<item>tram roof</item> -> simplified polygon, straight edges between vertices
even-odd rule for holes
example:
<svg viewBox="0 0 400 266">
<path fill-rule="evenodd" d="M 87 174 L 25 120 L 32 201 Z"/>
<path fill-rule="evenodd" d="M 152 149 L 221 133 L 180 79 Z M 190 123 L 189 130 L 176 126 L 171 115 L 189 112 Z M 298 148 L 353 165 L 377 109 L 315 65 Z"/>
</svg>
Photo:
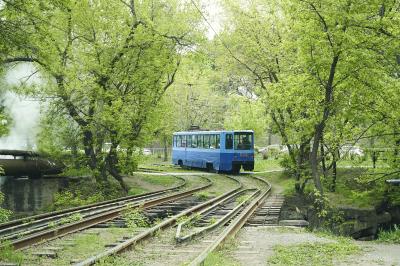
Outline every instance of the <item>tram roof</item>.
<svg viewBox="0 0 400 266">
<path fill-rule="evenodd" d="M 196 130 L 194 131 L 187 131 L 175 132 L 172 134 L 177 135 L 181 135 L 198 134 L 218 134 L 222 132 L 229 133 L 254 133 L 254 131 L 252 130 L 227 130 L 209 131 L 204 130 L 202 131 Z"/>
</svg>

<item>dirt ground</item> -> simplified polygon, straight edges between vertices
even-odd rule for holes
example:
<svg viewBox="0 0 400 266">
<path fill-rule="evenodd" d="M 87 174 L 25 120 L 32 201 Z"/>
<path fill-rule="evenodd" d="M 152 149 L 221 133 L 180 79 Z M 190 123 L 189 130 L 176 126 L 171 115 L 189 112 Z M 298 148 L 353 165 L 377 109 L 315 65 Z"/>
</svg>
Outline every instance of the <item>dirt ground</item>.
<svg viewBox="0 0 400 266">
<path fill-rule="evenodd" d="M 276 245 L 289 245 L 310 242 L 316 242 L 325 243 L 335 241 L 331 239 L 316 235 L 301 228 L 283 227 L 244 227 L 239 233 L 236 239 L 238 244 L 237 248 L 228 252 L 229 256 L 233 257 L 241 265 L 251 266 L 256 265 L 267 265 L 268 258 L 274 254 L 273 247 Z M 373 242 L 353 241 L 363 249 L 360 254 L 348 257 L 343 260 L 334 262 L 334 265 L 400 265 L 400 245 L 389 244 L 385 244 Z"/>
</svg>

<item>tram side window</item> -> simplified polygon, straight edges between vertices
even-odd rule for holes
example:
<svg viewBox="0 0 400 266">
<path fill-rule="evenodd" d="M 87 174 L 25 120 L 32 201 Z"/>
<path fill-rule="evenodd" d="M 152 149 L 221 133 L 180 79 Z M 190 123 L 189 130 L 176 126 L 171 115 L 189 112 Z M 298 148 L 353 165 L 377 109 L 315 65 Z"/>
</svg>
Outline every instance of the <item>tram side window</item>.
<svg viewBox="0 0 400 266">
<path fill-rule="evenodd" d="M 209 149 L 210 144 L 209 139 L 209 135 L 204 135 L 203 144 L 203 148 L 208 149 Z"/>
<path fill-rule="evenodd" d="M 200 135 L 197 135 L 197 146 L 198 148 L 202 148 L 203 144 L 202 143 L 203 138 L 202 137 L 204 136 Z"/>
<path fill-rule="evenodd" d="M 215 149 L 216 147 L 216 135 L 210 135 L 210 149 Z"/>
<path fill-rule="evenodd" d="M 191 148 L 197 148 L 197 139 L 198 135 L 192 135 Z"/>
<path fill-rule="evenodd" d="M 182 135 L 182 143 L 181 147 L 187 147 L 186 136 L 187 135 Z"/>
<path fill-rule="evenodd" d="M 176 147 L 176 138 L 177 140 L 176 136 L 173 136 L 173 147 Z"/>
<path fill-rule="evenodd" d="M 176 147 L 181 147 L 182 140 L 182 136 L 179 135 L 175 137 L 177 137 Z"/>
<path fill-rule="evenodd" d="M 220 149 L 220 135 L 216 135 L 216 148 L 219 149 Z"/>
<path fill-rule="evenodd" d="M 233 139 L 232 134 L 226 134 L 225 145 L 225 149 L 232 149 L 233 147 Z"/>
<path fill-rule="evenodd" d="M 187 135 L 186 138 L 187 142 L 187 146 L 185 147 L 191 147 L 191 142 L 192 138 L 191 140 L 191 135 Z"/>
</svg>

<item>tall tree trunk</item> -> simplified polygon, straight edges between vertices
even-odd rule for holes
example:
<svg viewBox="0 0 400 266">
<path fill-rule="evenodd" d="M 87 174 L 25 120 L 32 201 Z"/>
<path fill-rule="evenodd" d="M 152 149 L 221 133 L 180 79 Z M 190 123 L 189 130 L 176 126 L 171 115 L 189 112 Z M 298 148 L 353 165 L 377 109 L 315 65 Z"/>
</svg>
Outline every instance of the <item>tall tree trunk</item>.
<svg viewBox="0 0 400 266">
<path fill-rule="evenodd" d="M 326 177 L 327 171 L 326 166 L 326 162 L 324 146 L 323 139 L 322 137 L 320 148 L 321 156 L 321 160 L 322 172 L 325 179 Z"/>
<path fill-rule="evenodd" d="M 113 142 L 113 140 L 112 139 L 110 150 L 107 156 L 105 161 L 106 163 L 106 167 L 108 171 L 119 183 L 122 189 L 126 192 L 128 192 L 129 188 L 128 187 L 123 180 L 123 177 L 120 172 L 118 168 L 118 159 L 117 148 L 119 144 L 118 142 Z"/>
<path fill-rule="evenodd" d="M 330 115 L 332 100 L 333 102 L 333 89 L 334 91 L 333 83 L 336 70 L 337 64 L 339 60 L 339 55 L 334 55 L 332 61 L 330 69 L 329 77 L 327 83 L 325 87 L 325 91 L 324 106 L 322 118 L 320 122 L 316 124 L 312 147 L 310 156 L 310 160 L 313 180 L 316 187 L 323 195 L 323 188 L 321 183 L 319 174 L 318 169 L 319 162 L 318 161 L 318 152 L 321 139 L 322 139 L 326 123 Z"/>
<path fill-rule="evenodd" d="M 339 149 L 335 148 L 334 152 L 333 153 L 332 170 L 332 179 L 331 192 L 335 192 L 336 190 L 337 172 L 337 161 L 339 158 Z"/>
<path fill-rule="evenodd" d="M 312 173 L 312 175 L 316 189 L 321 192 L 321 195 L 323 192 L 323 188 L 321 183 L 319 174 L 318 169 L 318 152 L 319 148 L 320 140 L 322 136 L 324 127 L 320 124 L 316 127 L 314 138 L 314 139 L 310 155 L 310 161 Z"/>
<path fill-rule="evenodd" d="M 164 136 L 164 157 L 163 161 L 165 162 L 168 161 L 168 149 L 167 151 L 168 147 L 167 138 L 168 137 Z"/>
</svg>

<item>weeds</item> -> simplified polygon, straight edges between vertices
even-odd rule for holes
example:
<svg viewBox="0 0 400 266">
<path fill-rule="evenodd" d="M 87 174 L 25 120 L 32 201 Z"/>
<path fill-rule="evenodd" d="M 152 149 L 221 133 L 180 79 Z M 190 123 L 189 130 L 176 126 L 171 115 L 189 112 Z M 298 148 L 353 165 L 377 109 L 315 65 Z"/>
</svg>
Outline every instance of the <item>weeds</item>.
<svg viewBox="0 0 400 266">
<path fill-rule="evenodd" d="M 268 264 L 277 265 L 334 265 L 334 260 L 340 260 L 350 255 L 358 253 L 361 249 L 349 239 L 341 237 L 336 242 L 330 243 L 307 243 L 291 245 L 276 245 L 274 248 L 275 254 L 268 260 Z"/>
<path fill-rule="evenodd" d="M 15 251 L 12 246 L 9 242 L 4 242 L 0 243 L 0 259 L 2 262 L 6 262 L 15 263 L 19 265 L 21 265 L 22 264 L 24 260 L 24 256 L 22 252 L 18 251 Z"/>
<path fill-rule="evenodd" d="M 238 205 L 248 200 L 249 198 L 249 196 L 247 195 L 242 195 L 238 197 L 237 197 L 235 201 Z"/>
<path fill-rule="evenodd" d="M 55 221 L 49 222 L 48 226 L 51 228 L 55 228 L 57 226 L 61 226 L 61 225 L 70 223 L 82 220 L 83 218 L 83 217 L 80 213 L 76 213 L 66 217 L 65 217 L 59 220 L 60 221 Z"/>
<path fill-rule="evenodd" d="M 148 219 L 140 208 L 129 208 L 122 215 L 126 222 L 127 227 L 130 228 L 134 229 L 140 227 L 149 227 L 150 225 L 150 223 Z"/>
<path fill-rule="evenodd" d="M 378 234 L 378 239 L 376 239 L 380 242 L 391 243 L 396 244 L 400 244 L 400 226 L 396 225 L 394 225 L 394 229 L 390 231 L 380 231 Z"/>
<path fill-rule="evenodd" d="M 205 201 L 210 198 L 210 194 L 207 192 L 201 191 L 203 192 L 196 193 L 195 196 L 199 201 Z"/>
</svg>

